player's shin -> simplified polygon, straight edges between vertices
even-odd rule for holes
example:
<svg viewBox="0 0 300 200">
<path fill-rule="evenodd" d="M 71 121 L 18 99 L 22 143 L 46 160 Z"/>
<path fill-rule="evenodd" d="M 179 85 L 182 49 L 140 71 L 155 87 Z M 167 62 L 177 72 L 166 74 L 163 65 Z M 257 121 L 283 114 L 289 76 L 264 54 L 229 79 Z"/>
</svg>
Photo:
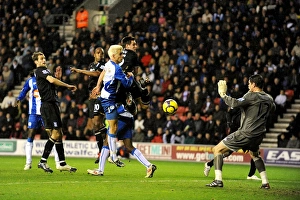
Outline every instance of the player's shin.
<svg viewBox="0 0 300 200">
<path fill-rule="evenodd" d="M 66 165 L 64 151 L 64 149 L 62 141 L 58 141 L 55 143 L 55 147 L 58 155 L 60 165 L 62 166 Z"/>
<path fill-rule="evenodd" d="M 47 160 L 51 152 L 55 142 L 55 140 L 51 138 L 49 138 L 45 145 L 44 151 L 41 159 L 41 162 L 47 162 Z"/>
<path fill-rule="evenodd" d="M 108 159 L 109 153 L 109 147 L 107 146 L 103 146 L 101 152 L 99 160 L 99 171 L 104 172 L 106 161 L 107 157 Z"/>
<path fill-rule="evenodd" d="M 223 159 L 223 155 L 221 154 L 217 154 L 219 155 L 215 156 L 214 160 L 215 168 L 215 180 L 223 181 L 222 180 L 222 173 Z"/>
<path fill-rule="evenodd" d="M 110 151 L 110 155 L 113 161 L 116 161 L 118 159 L 117 156 L 117 149 L 116 145 L 117 147 L 116 143 L 117 137 L 116 139 L 116 134 L 113 134 L 109 133 L 108 136 L 108 142 Z"/>
<path fill-rule="evenodd" d="M 264 162 L 261 157 L 257 157 L 253 158 L 253 159 L 255 163 L 255 165 L 260 174 L 261 180 L 262 178 L 262 184 L 264 184 L 269 183 L 266 172 L 266 170 Z"/>
<path fill-rule="evenodd" d="M 31 164 L 32 162 L 32 156 L 33 142 L 33 138 L 28 138 L 27 141 L 25 148 L 26 160 L 26 164 Z"/>
<path fill-rule="evenodd" d="M 151 164 L 138 149 L 134 148 L 131 153 L 138 161 L 146 167 L 149 167 Z"/>
</svg>

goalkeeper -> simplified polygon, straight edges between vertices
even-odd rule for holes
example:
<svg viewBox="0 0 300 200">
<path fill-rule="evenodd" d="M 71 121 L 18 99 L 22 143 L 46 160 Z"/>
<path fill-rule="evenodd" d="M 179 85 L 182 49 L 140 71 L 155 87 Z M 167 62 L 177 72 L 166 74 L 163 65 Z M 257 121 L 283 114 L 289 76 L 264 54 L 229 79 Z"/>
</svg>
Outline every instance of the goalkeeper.
<svg viewBox="0 0 300 200">
<path fill-rule="evenodd" d="M 222 175 L 223 159 L 223 155 L 228 155 L 230 151 L 237 151 L 240 149 L 249 150 L 250 155 L 253 160 L 262 180 L 261 188 L 266 189 L 270 189 L 270 187 L 266 172 L 265 164 L 259 154 L 259 146 L 263 140 L 266 129 L 266 124 L 267 118 L 271 112 L 276 108 L 272 97 L 263 91 L 264 81 L 261 75 L 256 74 L 250 77 L 248 83 L 249 90 L 242 98 L 236 99 L 226 95 L 227 89 L 226 81 L 222 80 L 218 81 L 218 93 L 227 105 L 233 108 L 241 108 L 241 123 L 239 129 L 226 137 L 213 148 L 215 169 L 215 179 L 210 183 L 205 185 L 209 187 L 223 187 Z"/>
<path fill-rule="evenodd" d="M 240 108 L 233 108 L 235 109 L 229 108 L 229 110 L 226 114 L 228 129 L 229 127 L 229 132 L 232 133 L 236 131 L 239 127 L 240 125 L 240 121 L 241 113 Z M 254 180 L 261 180 L 260 178 L 255 175 L 256 168 L 253 159 L 251 159 L 250 164 L 250 169 L 248 174 L 247 179 Z M 204 175 L 207 176 L 208 176 L 212 166 L 214 165 L 214 159 L 210 160 L 210 161 L 205 163 L 204 171 Z M 234 151 L 229 151 L 227 155 L 226 156 L 224 153 L 223 158 L 230 156 L 233 152 Z"/>
</svg>

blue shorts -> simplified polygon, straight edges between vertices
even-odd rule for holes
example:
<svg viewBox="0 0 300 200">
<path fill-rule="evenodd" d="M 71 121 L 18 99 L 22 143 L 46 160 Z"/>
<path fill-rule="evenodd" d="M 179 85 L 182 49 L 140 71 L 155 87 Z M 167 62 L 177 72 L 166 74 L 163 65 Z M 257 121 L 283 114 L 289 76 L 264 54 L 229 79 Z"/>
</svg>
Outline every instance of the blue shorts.
<svg viewBox="0 0 300 200">
<path fill-rule="evenodd" d="M 115 104 L 113 101 L 101 98 L 100 99 L 101 103 L 105 114 L 105 116 L 107 120 L 117 120 L 118 118 L 118 114 L 116 102 Z"/>
<path fill-rule="evenodd" d="M 28 120 L 28 128 L 31 129 L 39 129 L 43 127 L 44 125 L 41 115 L 38 115 L 30 114 Z"/>
<path fill-rule="evenodd" d="M 120 116 L 119 115 L 118 123 L 117 136 L 119 140 L 130 139 L 133 137 L 133 130 L 134 120 L 135 119 L 126 117 Z"/>
<path fill-rule="evenodd" d="M 118 118 L 118 114 L 117 107 L 115 105 L 111 105 L 113 106 L 110 106 L 106 108 L 104 107 L 105 112 L 105 116 L 107 120 L 115 120 L 113 119 L 117 120 Z"/>
</svg>

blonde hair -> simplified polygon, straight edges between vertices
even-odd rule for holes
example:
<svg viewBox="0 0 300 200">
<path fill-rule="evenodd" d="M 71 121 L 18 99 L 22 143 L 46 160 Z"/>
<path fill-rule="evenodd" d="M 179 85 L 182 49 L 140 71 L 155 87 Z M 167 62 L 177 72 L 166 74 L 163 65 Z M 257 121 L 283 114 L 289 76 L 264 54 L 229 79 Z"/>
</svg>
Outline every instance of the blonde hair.
<svg viewBox="0 0 300 200">
<path fill-rule="evenodd" d="M 119 49 L 121 53 L 123 51 L 123 47 L 120 45 L 111 45 L 108 50 L 108 55 L 111 59 L 112 57 L 112 56 L 120 52 L 118 52 Z"/>
</svg>

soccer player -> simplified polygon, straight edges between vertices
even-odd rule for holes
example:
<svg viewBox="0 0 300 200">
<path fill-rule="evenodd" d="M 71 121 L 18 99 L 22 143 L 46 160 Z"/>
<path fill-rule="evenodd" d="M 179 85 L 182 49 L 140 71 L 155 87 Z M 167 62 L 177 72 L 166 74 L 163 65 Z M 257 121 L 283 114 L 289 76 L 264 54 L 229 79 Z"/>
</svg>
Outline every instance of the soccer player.
<svg viewBox="0 0 300 200">
<path fill-rule="evenodd" d="M 29 113 L 28 122 L 28 133 L 27 142 L 25 147 L 26 163 L 24 169 L 24 170 L 28 170 L 32 168 L 32 155 L 33 143 L 34 137 L 38 130 L 39 130 L 43 127 L 43 123 L 42 118 L 40 113 L 41 101 L 40 97 L 36 83 L 36 79 L 33 72 L 29 75 L 31 76 L 25 83 L 18 97 L 17 98 L 17 106 L 19 106 L 21 101 L 25 98 L 27 93 L 29 92 L 29 108 L 28 115 Z"/>
<path fill-rule="evenodd" d="M 218 81 L 218 93 L 227 105 L 233 108 L 237 107 L 241 108 L 241 124 L 239 129 L 226 137 L 213 148 L 215 169 L 215 180 L 205 186 L 212 187 L 223 187 L 222 175 L 223 155 L 228 153 L 230 151 L 237 151 L 240 149 L 249 150 L 251 157 L 254 161 L 257 169 L 259 171 L 262 182 L 261 188 L 266 189 L 270 189 L 270 187 L 266 172 L 265 164 L 259 154 L 259 146 L 263 140 L 266 129 L 266 123 L 268 115 L 275 110 L 275 105 L 272 97 L 263 91 L 264 81 L 261 75 L 256 74 L 251 76 L 249 79 L 248 84 L 249 91 L 241 98 L 237 99 L 226 95 L 227 89 L 226 81 L 222 80 Z"/>
<path fill-rule="evenodd" d="M 137 73 L 139 64 L 138 59 L 137 52 L 136 54 L 137 44 L 134 37 L 130 36 L 126 36 L 121 40 L 121 44 L 124 48 L 123 52 L 123 56 L 124 58 L 120 65 L 122 69 L 125 73 L 130 72 L 132 72 L 135 76 Z M 130 88 L 127 90 L 120 90 L 119 96 L 123 96 L 121 95 L 126 95 L 126 92 L 129 92 L 136 101 L 136 103 L 140 103 L 141 107 L 144 109 L 148 108 L 148 106 L 150 102 L 149 92 L 148 91 L 146 87 L 145 89 L 145 83 L 149 81 L 147 80 L 143 80 L 142 77 L 139 81 L 139 83 L 135 78 Z"/>
<path fill-rule="evenodd" d="M 76 86 L 65 83 L 54 77 L 51 73 L 47 68 L 45 55 L 41 52 L 33 52 L 32 58 L 37 68 L 35 72 L 36 76 L 37 84 L 38 88 L 41 98 L 42 104 L 41 109 L 41 113 L 45 128 L 46 131 L 49 136 L 49 138 L 45 145 L 43 154 L 37 167 L 44 170 L 46 172 L 51 173 L 54 171 L 47 165 L 47 160 L 49 156 L 54 145 L 58 154 L 60 165 L 56 167 L 58 170 L 63 171 L 76 172 L 76 168 L 72 167 L 65 162 L 65 157 L 63 144 L 62 139 L 63 135 L 62 130 L 62 122 L 60 117 L 60 113 L 56 97 L 56 86 L 66 87 L 73 92 L 75 92 L 77 88 Z M 56 73 L 61 75 L 61 68 L 57 68 Z M 61 77 L 60 75 L 56 77 Z"/>
<path fill-rule="evenodd" d="M 138 149 L 133 146 L 132 141 L 134 126 L 134 119 L 132 114 L 126 110 L 126 109 L 123 104 L 117 108 L 119 114 L 118 123 L 117 136 L 119 140 L 123 140 L 124 145 L 127 151 L 131 153 L 131 155 L 135 157 L 140 163 L 146 167 L 146 174 L 145 178 L 152 178 L 154 173 L 157 169 L 156 165 L 150 163 Z M 88 169 L 87 172 L 90 174 L 97 176 L 103 176 L 104 174 L 104 170 L 106 162 L 107 157 L 110 163 L 111 162 L 112 162 L 109 156 L 109 146 L 108 148 L 106 140 L 100 155 L 99 165 L 99 169 L 92 170 Z M 130 106 L 131 106 L 133 107 L 137 105 L 133 102 Z M 131 108 L 131 110 L 136 110 L 133 108 Z"/>
<path fill-rule="evenodd" d="M 123 167 L 124 163 L 119 160 L 117 156 L 117 149 L 116 144 L 117 136 L 118 120 L 117 103 L 116 99 L 118 90 L 119 90 L 121 84 L 126 88 L 130 87 L 132 83 L 134 78 L 133 73 L 128 72 L 126 76 L 119 65 L 123 59 L 123 47 L 120 45 L 113 45 L 109 47 L 108 53 L 110 60 L 106 63 L 103 71 L 100 75 L 96 86 L 93 90 L 94 95 L 99 95 L 101 85 L 103 80 L 103 87 L 101 90 L 100 100 L 104 110 L 107 121 L 109 125 L 108 134 L 107 140 L 109 145 L 111 160 L 118 166 Z"/>
<path fill-rule="evenodd" d="M 77 68 L 73 67 L 70 68 L 71 72 L 79 73 L 87 75 L 90 77 L 90 81 L 88 86 L 89 92 L 90 90 L 89 105 L 89 119 L 93 121 L 93 127 L 94 133 L 96 137 L 97 145 L 99 149 L 98 157 L 95 162 L 97 164 L 99 161 L 99 156 L 103 145 L 103 141 L 105 138 L 107 130 L 104 123 L 104 113 L 100 100 L 91 92 L 93 88 L 97 85 L 98 78 L 100 74 L 103 70 L 105 64 L 104 57 L 105 56 L 103 48 L 99 47 L 96 47 L 94 53 L 94 62 L 89 65 L 89 70 L 75 69 Z"/>
<path fill-rule="evenodd" d="M 235 108 L 233 109 L 229 107 L 230 110 L 226 113 L 227 123 L 229 130 L 230 133 L 232 133 L 236 131 L 239 128 L 240 124 L 240 119 L 241 115 L 240 108 Z M 248 174 L 247 179 L 256 180 L 262 180 L 255 175 L 256 168 L 253 159 L 251 159 L 250 164 L 250 169 Z M 207 176 L 208 176 L 212 166 L 214 165 L 214 159 L 210 160 L 210 161 L 205 163 L 204 170 L 204 175 Z M 224 153 L 223 158 L 230 156 L 233 152 L 234 151 L 230 151 L 225 155 Z"/>
<path fill-rule="evenodd" d="M 42 129 L 44 125 L 42 119 L 40 111 L 41 105 L 41 99 L 38 90 L 36 82 L 36 77 L 35 77 L 33 72 L 29 74 L 31 76 L 25 83 L 18 97 L 17 98 L 17 106 L 19 106 L 21 102 L 21 101 L 25 99 L 27 92 L 29 97 L 28 103 L 29 101 L 29 106 L 28 115 L 29 113 L 28 122 L 28 132 L 27 141 L 25 147 L 26 163 L 24 167 L 24 170 L 30 170 L 32 167 L 32 157 L 33 141 L 36 134 L 36 133 Z M 58 161 L 58 156 L 56 151 L 54 148 L 55 160 Z"/>
</svg>

